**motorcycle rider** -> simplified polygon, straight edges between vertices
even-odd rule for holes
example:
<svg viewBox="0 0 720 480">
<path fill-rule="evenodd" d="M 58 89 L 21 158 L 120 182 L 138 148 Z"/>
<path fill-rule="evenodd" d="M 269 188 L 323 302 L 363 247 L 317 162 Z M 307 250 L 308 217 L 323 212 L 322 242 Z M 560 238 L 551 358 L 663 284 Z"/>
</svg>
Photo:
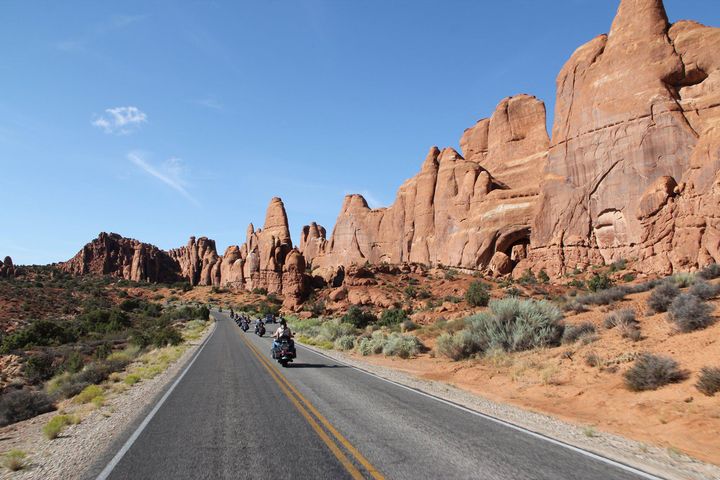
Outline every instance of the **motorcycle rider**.
<svg viewBox="0 0 720 480">
<path fill-rule="evenodd" d="M 291 349 L 294 353 L 295 349 L 294 344 L 293 338 L 292 340 L 293 335 L 285 319 L 280 319 L 280 325 L 276 331 L 272 335 L 273 341 L 272 348 L 274 349 L 279 347 L 280 341 L 282 339 L 287 339 Z"/>
</svg>

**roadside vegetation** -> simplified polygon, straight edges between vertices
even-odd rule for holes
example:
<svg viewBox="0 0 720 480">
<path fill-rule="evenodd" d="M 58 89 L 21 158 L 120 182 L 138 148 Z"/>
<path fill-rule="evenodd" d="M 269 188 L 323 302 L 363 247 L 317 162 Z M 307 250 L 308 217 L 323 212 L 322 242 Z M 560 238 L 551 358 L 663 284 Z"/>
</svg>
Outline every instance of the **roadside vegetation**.
<svg viewBox="0 0 720 480">
<path fill-rule="evenodd" d="M 41 267 L 31 279 L 0 280 L 0 290 L 12 290 L 29 298 L 28 290 L 53 293 L 47 299 L 49 311 L 44 317 L 19 321 L 12 330 L 0 335 L 0 355 L 19 367 L 15 376 L 0 385 L 0 427 L 57 409 L 61 402 L 71 399 L 73 404 L 100 407 L 105 403 L 107 383 L 110 378 L 125 377 L 125 369 L 141 369 L 136 364 L 155 352 L 170 348 L 182 348 L 183 341 L 198 338 L 209 317 L 209 309 L 203 305 L 182 305 L 175 303 L 158 303 L 150 292 L 157 286 L 101 277 L 70 277 L 49 267 Z M 70 297 L 76 300 L 58 300 L 65 314 L 50 306 L 52 298 Z M 138 378 L 150 378 L 148 372 L 139 371 Z M 47 427 L 59 433 L 64 426 Z M 131 293 L 124 289 L 126 285 L 132 288 Z"/>
</svg>

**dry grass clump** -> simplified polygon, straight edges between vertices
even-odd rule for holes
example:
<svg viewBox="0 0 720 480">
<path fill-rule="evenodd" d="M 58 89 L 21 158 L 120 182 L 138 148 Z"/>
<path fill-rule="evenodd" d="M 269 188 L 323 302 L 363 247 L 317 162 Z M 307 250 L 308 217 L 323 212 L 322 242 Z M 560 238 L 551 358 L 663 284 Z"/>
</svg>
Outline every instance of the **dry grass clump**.
<svg viewBox="0 0 720 480">
<path fill-rule="evenodd" d="M 2 459 L 2 463 L 4 467 L 11 471 L 18 471 L 26 468 L 28 464 L 27 460 L 27 456 L 22 450 L 13 449 L 3 454 Z"/>
<path fill-rule="evenodd" d="M 681 382 L 688 377 L 688 372 L 680 369 L 679 365 L 676 361 L 669 357 L 646 353 L 638 357 L 633 366 L 625 372 L 624 377 L 626 385 L 630 390 L 637 391 L 655 390 L 663 386 L 668 384 Z"/>
<path fill-rule="evenodd" d="M 709 300 L 717 296 L 720 292 L 720 285 L 714 285 L 707 282 L 703 280 L 697 280 L 690 289 L 689 293 L 703 300 Z"/>
<path fill-rule="evenodd" d="M 705 367 L 701 369 L 700 377 L 696 385 L 696 387 L 699 391 L 708 396 L 713 396 L 715 393 L 720 392 L 720 368 L 714 367 Z"/>
<path fill-rule="evenodd" d="M 673 301 L 680 293 L 679 288 L 673 283 L 666 281 L 654 288 L 647 301 L 648 306 L 654 311 L 658 313 L 665 312 L 669 308 Z"/>
<path fill-rule="evenodd" d="M 585 343 L 589 343 L 598 337 L 595 336 L 596 331 L 594 325 L 589 322 L 585 322 L 575 325 L 566 325 L 562 338 L 562 344 L 572 344 L 581 340 Z"/>
<path fill-rule="evenodd" d="M 680 294 L 674 299 L 669 308 L 668 315 L 669 320 L 674 324 L 678 331 L 686 333 L 705 328 L 712 324 L 716 321 L 711 315 L 713 307 L 694 295 L 688 294 Z"/>
</svg>

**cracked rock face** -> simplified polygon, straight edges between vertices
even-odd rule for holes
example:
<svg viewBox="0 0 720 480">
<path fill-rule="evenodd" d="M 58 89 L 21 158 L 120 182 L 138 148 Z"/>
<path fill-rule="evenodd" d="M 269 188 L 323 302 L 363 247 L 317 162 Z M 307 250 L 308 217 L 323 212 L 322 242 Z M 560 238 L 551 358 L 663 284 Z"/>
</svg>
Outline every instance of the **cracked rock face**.
<svg viewBox="0 0 720 480">
<path fill-rule="evenodd" d="M 388 208 L 370 209 L 362 195 L 346 196 L 331 237 L 328 241 L 318 239 L 312 226 L 304 227 L 303 234 L 308 240 L 301 245 L 303 253 L 318 268 L 312 272 L 324 277 L 340 266 L 369 262 L 373 264 L 412 262 L 470 268 L 486 268 L 498 251 L 509 259 L 502 269 L 506 274 L 514 263 L 513 249 L 528 244 L 530 227 L 539 192 L 539 183 L 546 160 L 549 141 L 545 126 L 545 108 L 543 102 L 526 94 L 501 100 L 491 118 L 482 120 L 465 132 L 460 142 L 464 156 L 451 148 L 440 150 L 436 147 L 431 148 L 418 174 L 404 183 L 398 191 L 395 202 Z"/>
<path fill-rule="evenodd" d="M 558 76 L 555 120 L 539 208 L 532 229 L 531 265 L 558 274 L 566 269 L 613 261 L 620 258 L 637 259 L 639 268 L 650 272 L 668 273 L 677 268 L 694 267 L 711 259 L 720 260 L 711 250 L 718 251 L 712 239 L 716 238 L 716 212 L 700 210 L 700 206 L 711 193 L 718 169 L 711 164 L 717 159 L 717 121 L 719 113 L 720 47 L 719 31 L 691 22 L 680 22 L 671 28 L 661 0 L 623 0 L 608 35 L 599 36 L 575 51 Z M 676 188 L 692 179 L 695 188 Z M 699 186 L 697 169 L 706 169 Z"/>
</svg>

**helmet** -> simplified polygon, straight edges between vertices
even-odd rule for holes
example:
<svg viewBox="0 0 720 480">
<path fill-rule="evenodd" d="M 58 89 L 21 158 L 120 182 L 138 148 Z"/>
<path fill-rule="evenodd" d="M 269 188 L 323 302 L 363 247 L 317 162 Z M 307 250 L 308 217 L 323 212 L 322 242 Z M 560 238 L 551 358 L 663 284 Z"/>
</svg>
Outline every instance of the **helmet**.
<svg viewBox="0 0 720 480">
<path fill-rule="evenodd" d="M 287 323 L 285 319 L 281 319 L 280 321 L 280 325 L 284 326 L 283 327 L 287 326 Z"/>
</svg>

